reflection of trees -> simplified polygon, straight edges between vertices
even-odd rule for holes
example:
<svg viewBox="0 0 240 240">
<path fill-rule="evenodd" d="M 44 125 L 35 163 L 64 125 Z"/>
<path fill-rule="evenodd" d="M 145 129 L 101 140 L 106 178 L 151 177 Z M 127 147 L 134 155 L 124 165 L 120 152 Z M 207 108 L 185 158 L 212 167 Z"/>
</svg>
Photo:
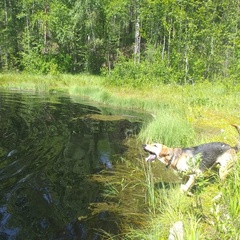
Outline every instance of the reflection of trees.
<svg viewBox="0 0 240 240">
<path fill-rule="evenodd" d="M 121 145 L 121 139 L 126 138 L 126 129 L 134 129 L 135 125 L 126 120 L 116 121 L 104 121 L 88 117 L 86 115 L 100 113 L 97 108 L 79 104 L 72 104 L 68 98 L 55 99 L 55 103 L 51 103 L 48 99 L 40 99 L 30 98 L 20 94 L 14 94 L 13 101 L 8 102 L 9 98 L 0 98 L 0 121 L 0 179 L 1 183 L 0 190 L 0 207 L 10 216 L 0 231 L 4 234 L 13 229 L 20 239 L 27 239 L 45 239 L 58 238 L 67 239 L 76 236 L 86 237 L 89 228 L 97 228 L 101 221 L 103 227 L 110 224 L 106 219 L 110 213 L 106 213 L 86 221 L 77 221 L 77 218 L 84 219 L 89 215 L 89 203 L 100 201 L 101 184 L 89 181 L 88 175 L 99 170 L 103 167 L 99 163 L 99 157 L 102 152 L 111 155 L 125 150 Z M 3 225 L 3 215 L 0 214 L 0 220 Z M 110 216 L 112 222 L 114 217 Z M 114 223 L 113 228 L 117 228 Z"/>
</svg>

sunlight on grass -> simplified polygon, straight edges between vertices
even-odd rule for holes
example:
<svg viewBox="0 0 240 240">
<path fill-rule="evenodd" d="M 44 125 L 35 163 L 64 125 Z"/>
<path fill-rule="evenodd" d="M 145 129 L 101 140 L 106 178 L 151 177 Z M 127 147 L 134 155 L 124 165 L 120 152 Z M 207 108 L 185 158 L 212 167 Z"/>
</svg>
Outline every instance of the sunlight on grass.
<svg viewBox="0 0 240 240">
<path fill-rule="evenodd" d="M 159 110 L 155 117 L 140 133 L 139 138 L 145 142 L 160 142 L 168 146 L 185 146 L 191 144 L 193 144 L 195 136 L 194 130 L 187 120 L 184 112 L 178 111 L 173 106 L 172 109 L 168 108 L 163 108 Z"/>
</svg>

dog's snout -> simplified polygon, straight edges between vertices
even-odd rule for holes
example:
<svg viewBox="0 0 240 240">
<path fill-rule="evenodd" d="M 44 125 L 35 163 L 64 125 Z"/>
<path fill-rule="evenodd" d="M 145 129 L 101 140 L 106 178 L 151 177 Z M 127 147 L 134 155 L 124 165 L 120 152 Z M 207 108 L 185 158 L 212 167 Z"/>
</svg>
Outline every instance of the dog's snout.
<svg viewBox="0 0 240 240">
<path fill-rule="evenodd" d="M 142 144 L 142 147 L 145 148 L 146 148 L 146 144 Z"/>
</svg>

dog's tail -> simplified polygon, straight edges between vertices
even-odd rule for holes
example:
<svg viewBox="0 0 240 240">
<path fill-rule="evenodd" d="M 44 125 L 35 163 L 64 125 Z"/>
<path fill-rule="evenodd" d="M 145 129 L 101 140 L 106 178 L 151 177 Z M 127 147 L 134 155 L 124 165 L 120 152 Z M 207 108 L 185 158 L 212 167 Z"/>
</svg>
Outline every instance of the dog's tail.
<svg viewBox="0 0 240 240">
<path fill-rule="evenodd" d="M 240 126 L 236 125 L 237 124 L 232 124 L 233 127 L 235 127 L 239 134 L 240 137 Z M 240 151 L 240 142 L 238 142 L 238 144 L 233 148 L 237 151 L 236 152 Z"/>
</svg>

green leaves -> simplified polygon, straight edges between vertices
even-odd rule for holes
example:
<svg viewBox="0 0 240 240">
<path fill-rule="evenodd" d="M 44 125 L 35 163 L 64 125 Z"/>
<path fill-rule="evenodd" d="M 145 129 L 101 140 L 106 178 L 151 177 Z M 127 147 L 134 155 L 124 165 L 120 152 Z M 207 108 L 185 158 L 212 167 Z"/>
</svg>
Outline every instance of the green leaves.
<svg viewBox="0 0 240 240">
<path fill-rule="evenodd" d="M 167 83 L 174 82 L 184 84 L 195 83 L 206 79 L 212 81 L 219 78 L 226 78 L 239 79 L 239 69 L 240 48 L 239 39 L 239 1 L 228 1 L 210 0 L 206 1 L 184 0 L 177 1 L 173 0 L 125 0 L 121 1 L 113 0 L 59 0 L 47 1 L 21 0 L 17 2 L 4 0 L 0 4 L 0 31 L 1 35 L 0 44 L 1 53 L 0 58 L 0 70 L 9 70 L 16 69 L 34 72 L 35 67 L 31 69 L 32 63 L 38 59 L 48 64 L 53 62 L 58 72 L 68 72 L 72 73 L 86 71 L 90 73 L 99 74 L 104 67 L 104 73 L 111 74 L 120 80 L 119 85 L 133 81 L 139 85 L 147 81 L 154 85 L 156 81 Z M 125 56 L 125 64 L 122 60 L 121 56 Z M 125 77 L 121 80 L 123 70 Z M 135 60 L 133 65 L 131 59 Z"/>
</svg>

